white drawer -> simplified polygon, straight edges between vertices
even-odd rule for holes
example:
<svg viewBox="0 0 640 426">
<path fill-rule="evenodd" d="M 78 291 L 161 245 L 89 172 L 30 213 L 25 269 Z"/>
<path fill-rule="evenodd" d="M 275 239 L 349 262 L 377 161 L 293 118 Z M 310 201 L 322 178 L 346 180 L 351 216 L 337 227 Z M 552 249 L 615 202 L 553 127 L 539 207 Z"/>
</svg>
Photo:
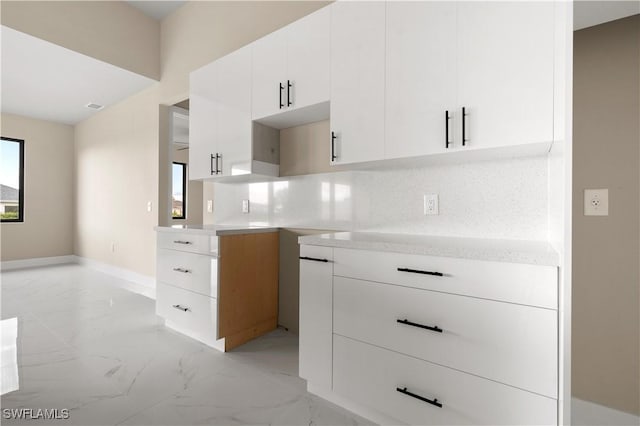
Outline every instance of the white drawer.
<svg viewBox="0 0 640 426">
<path fill-rule="evenodd" d="M 334 277 L 334 304 L 333 325 L 335 333 L 491 379 L 555 398 L 557 394 L 557 311 L 539 308 L 423 290 L 401 286 Z M 412 324 L 397 322 L 406 320 Z M 428 329 L 419 326 L 433 327 Z"/>
<path fill-rule="evenodd" d="M 334 361 L 333 390 L 338 394 L 409 424 L 432 425 L 461 425 L 465 424 L 482 425 L 521 425 L 525 424 L 544 425 L 557 424 L 557 404 L 556 400 L 471 375 L 336 335 L 334 335 Z M 398 388 L 430 400 L 436 399 L 443 407 L 438 407 L 422 400 L 399 392 Z"/>
<path fill-rule="evenodd" d="M 188 252 L 213 255 L 217 255 L 218 251 L 218 237 L 214 235 L 210 235 L 194 233 L 166 232 L 159 231 L 157 237 L 157 244 L 158 248 L 162 248 Z"/>
<path fill-rule="evenodd" d="M 216 257 L 159 248 L 157 252 L 157 280 L 169 284 L 176 286 L 198 293 L 212 297 L 218 297 L 218 285 L 217 274 L 218 258 Z"/>
<path fill-rule="evenodd" d="M 483 261 L 442 257 L 426 256 L 335 248 L 334 253 L 334 275 L 408 286 L 470 296 L 548 308 L 557 310 L 557 267 Z"/>
<path fill-rule="evenodd" d="M 156 289 L 156 314 L 166 319 L 168 326 L 213 347 L 217 339 L 217 299 L 195 293 L 159 282 Z"/>
</svg>

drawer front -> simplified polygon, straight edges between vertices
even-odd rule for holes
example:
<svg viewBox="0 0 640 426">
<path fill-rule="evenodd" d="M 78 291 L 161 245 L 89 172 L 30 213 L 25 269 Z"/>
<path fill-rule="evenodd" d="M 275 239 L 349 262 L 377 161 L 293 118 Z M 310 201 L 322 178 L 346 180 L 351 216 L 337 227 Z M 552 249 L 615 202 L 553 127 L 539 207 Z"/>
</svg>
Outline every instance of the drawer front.
<svg viewBox="0 0 640 426">
<path fill-rule="evenodd" d="M 158 249 L 157 256 L 157 281 L 159 281 L 212 297 L 218 297 L 217 275 L 218 271 L 218 258 L 216 257 L 165 249 Z"/>
<path fill-rule="evenodd" d="M 214 255 L 217 255 L 218 251 L 218 237 L 210 235 L 191 233 L 165 232 L 158 232 L 158 236 L 157 240 L 158 248 L 171 249 L 186 252 Z"/>
<path fill-rule="evenodd" d="M 553 309 L 557 309 L 557 267 L 471 260 L 442 257 L 411 255 L 395 253 L 335 248 L 334 253 L 334 275 L 346 277 L 408 286 L 425 289 L 541 307 Z"/>
<path fill-rule="evenodd" d="M 420 360 L 336 335 L 334 335 L 334 391 L 338 394 L 409 424 L 432 425 L 551 425 L 557 422 L 557 404 L 556 400 Z M 437 398 L 440 407 L 398 391 L 398 388 L 432 401 Z"/>
<path fill-rule="evenodd" d="M 334 310 L 333 319 L 334 333 L 380 346 L 399 352 L 555 398 L 557 394 L 557 311 L 423 290 L 400 286 L 336 277 L 334 281 Z"/>
<path fill-rule="evenodd" d="M 158 281 L 156 291 L 156 313 L 167 321 L 170 325 L 191 337 L 210 345 L 213 345 L 217 339 L 217 299 L 195 293 L 179 288 L 159 282 Z"/>
</svg>

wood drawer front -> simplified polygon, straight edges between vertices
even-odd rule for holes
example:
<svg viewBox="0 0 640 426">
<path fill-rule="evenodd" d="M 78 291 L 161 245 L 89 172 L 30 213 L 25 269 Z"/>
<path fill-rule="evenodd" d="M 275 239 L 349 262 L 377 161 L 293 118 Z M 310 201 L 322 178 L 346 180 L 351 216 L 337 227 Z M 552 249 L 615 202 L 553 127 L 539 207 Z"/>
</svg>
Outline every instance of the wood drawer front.
<svg viewBox="0 0 640 426">
<path fill-rule="evenodd" d="M 334 275 L 367 280 L 408 286 L 425 289 L 547 308 L 557 309 L 557 267 L 472 260 L 442 257 L 413 255 L 405 254 L 335 248 L 334 253 Z M 401 271 L 397 269 L 408 269 L 416 271 L 440 273 L 444 276 L 438 276 L 415 272 Z"/>
<path fill-rule="evenodd" d="M 188 335 L 209 345 L 213 345 L 217 339 L 217 299 L 195 293 L 173 286 L 158 282 L 156 290 L 156 313 L 167 321 L 169 325 Z"/>
<path fill-rule="evenodd" d="M 553 310 L 493 301 L 386 284 L 336 277 L 334 281 L 334 304 L 333 325 L 335 333 L 380 346 L 399 352 L 555 398 L 557 394 L 557 312 Z M 422 328 L 417 325 L 436 327 L 443 332 Z M 397 321 L 405 319 L 416 325 L 402 324 Z"/>
<path fill-rule="evenodd" d="M 340 336 L 334 334 L 334 363 L 333 390 L 338 394 L 377 410 L 408 424 L 433 425 L 525 425 L 551 425 L 557 422 L 557 404 L 556 400 L 417 359 Z M 406 387 L 407 391 L 431 400 L 436 399 L 442 404 L 441 408 L 397 391 Z"/>
<path fill-rule="evenodd" d="M 218 237 L 204 234 L 169 232 L 158 232 L 158 236 L 157 240 L 158 248 L 162 248 L 187 252 L 213 255 L 217 255 L 218 249 Z"/>
<path fill-rule="evenodd" d="M 158 249 L 157 254 L 157 281 L 159 281 L 212 297 L 218 297 L 218 258 L 216 257 L 165 249 Z"/>
</svg>

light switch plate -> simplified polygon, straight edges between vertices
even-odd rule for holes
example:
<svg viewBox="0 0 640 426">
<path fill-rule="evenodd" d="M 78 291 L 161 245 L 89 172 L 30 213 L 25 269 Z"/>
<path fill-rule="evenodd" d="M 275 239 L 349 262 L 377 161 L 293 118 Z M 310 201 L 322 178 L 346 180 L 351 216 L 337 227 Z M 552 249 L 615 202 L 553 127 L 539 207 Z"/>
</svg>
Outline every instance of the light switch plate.
<svg viewBox="0 0 640 426">
<path fill-rule="evenodd" d="M 212 213 L 213 211 L 213 200 L 207 200 L 207 211 L 208 213 Z"/>
<path fill-rule="evenodd" d="M 608 189 L 586 189 L 584 192 L 584 216 L 608 216 Z"/>
<path fill-rule="evenodd" d="M 242 200 L 242 213 L 249 213 L 249 200 Z"/>
</svg>

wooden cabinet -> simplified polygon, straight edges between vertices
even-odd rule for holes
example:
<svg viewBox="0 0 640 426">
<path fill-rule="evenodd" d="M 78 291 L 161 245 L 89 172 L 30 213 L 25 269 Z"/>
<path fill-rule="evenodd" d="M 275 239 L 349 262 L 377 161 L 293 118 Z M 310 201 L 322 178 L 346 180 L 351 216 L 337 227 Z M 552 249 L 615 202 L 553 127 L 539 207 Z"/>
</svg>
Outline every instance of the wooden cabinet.
<svg viewBox="0 0 640 426">
<path fill-rule="evenodd" d="M 217 236 L 213 233 L 183 232 L 158 230 L 156 313 L 164 319 L 167 326 L 222 351 L 227 351 L 276 328 L 278 312 L 278 275 L 279 253 L 278 232 L 268 232 Z"/>
<path fill-rule="evenodd" d="M 446 125 L 450 128 L 450 140 L 453 141 L 454 122 L 445 120 L 446 110 L 452 117 L 456 106 L 456 2 L 387 2 L 386 27 L 386 88 L 385 111 L 385 159 L 416 156 L 441 152 L 446 149 Z"/>
<path fill-rule="evenodd" d="M 323 8 L 251 44 L 253 55 L 252 83 L 254 88 L 252 98 L 252 116 L 254 120 L 274 115 L 281 112 L 294 110 L 329 101 L 329 65 L 330 61 L 329 46 L 329 8 Z"/>
<path fill-rule="evenodd" d="M 463 106 L 467 112 L 465 130 L 465 147 L 471 149 L 549 141 L 553 140 L 554 2 L 462 2 L 458 2 L 457 49 L 457 120 L 462 120 L 461 113 Z M 457 126 L 456 147 L 460 147 L 462 140 L 462 123 Z"/>
<path fill-rule="evenodd" d="M 299 338 L 299 375 L 311 382 L 325 388 L 331 388 L 332 366 L 332 298 L 333 260 L 331 248 L 302 245 L 300 249 L 300 305 Z"/>
<path fill-rule="evenodd" d="M 344 164 L 356 162 L 379 160 L 384 158 L 385 122 L 384 100 L 385 92 L 385 2 L 336 2 L 331 7 L 331 99 L 330 124 L 333 137 L 331 162 L 335 164 Z"/>
</svg>

